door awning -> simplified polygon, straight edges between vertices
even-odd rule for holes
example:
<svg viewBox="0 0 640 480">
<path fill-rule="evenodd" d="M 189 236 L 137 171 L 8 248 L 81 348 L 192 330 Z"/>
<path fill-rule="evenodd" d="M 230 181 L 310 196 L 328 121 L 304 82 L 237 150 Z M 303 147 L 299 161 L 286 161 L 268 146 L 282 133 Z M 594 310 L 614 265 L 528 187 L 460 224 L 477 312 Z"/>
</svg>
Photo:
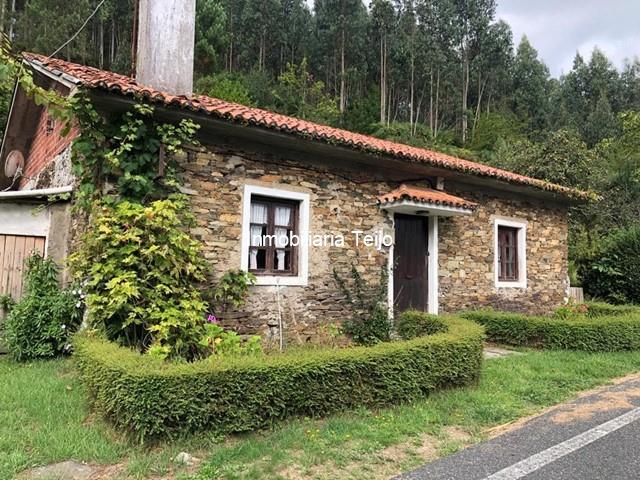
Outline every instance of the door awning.
<svg viewBox="0 0 640 480">
<path fill-rule="evenodd" d="M 477 208 L 478 204 L 453 195 L 448 194 L 442 191 L 403 184 L 400 187 L 384 195 L 378 197 L 378 203 L 380 208 L 389 212 L 418 215 L 430 215 L 445 216 L 468 215 L 472 213 Z"/>
</svg>

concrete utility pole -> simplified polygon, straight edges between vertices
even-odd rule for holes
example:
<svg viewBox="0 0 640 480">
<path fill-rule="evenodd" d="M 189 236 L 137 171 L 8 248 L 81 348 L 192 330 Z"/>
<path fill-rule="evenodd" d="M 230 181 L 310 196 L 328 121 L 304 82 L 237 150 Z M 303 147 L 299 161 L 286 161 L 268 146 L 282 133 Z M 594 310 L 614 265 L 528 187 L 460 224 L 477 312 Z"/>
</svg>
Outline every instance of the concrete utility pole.
<svg viewBox="0 0 640 480">
<path fill-rule="evenodd" d="M 136 58 L 136 79 L 140 84 L 148 85 L 175 95 L 192 95 L 193 83 L 195 31 L 196 0 L 139 0 L 138 9 L 137 41 Z"/>
</svg>

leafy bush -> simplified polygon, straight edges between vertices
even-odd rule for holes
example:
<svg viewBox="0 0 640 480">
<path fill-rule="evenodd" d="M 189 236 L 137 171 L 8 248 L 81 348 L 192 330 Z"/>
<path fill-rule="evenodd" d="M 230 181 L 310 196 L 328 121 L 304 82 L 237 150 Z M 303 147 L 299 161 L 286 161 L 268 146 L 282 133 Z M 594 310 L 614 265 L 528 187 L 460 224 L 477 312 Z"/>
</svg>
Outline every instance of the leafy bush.
<svg viewBox="0 0 640 480">
<path fill-rule="evenodd" d="M 211 303 L 216 314 L 221 317 L 231 308 L 237 308 L 243 305 L 249 292 L 249 287 L 255 284 L 257 278 L 252 273 L 237 269 L 228 271 L 224 274 L 215 287 L 213 291 L 213 297 Z"/>
<path fill-rule="evenodd" d="M 587 315 L 590 317 L 613 316 L 617 315 L 636 314 L 640 314 L 640 306 L 630 305 L 614 305 L 601 302 L 592 302 L 594 301 L 585 303 L 587 307 Z"/>
<path fill-rule="evenodd" d="M 446 331 L 447 327 L 444 321 L 439 317 L 435 315 L 431 315 L 421 311 L 413 310 L 408 310 L 399 315 L 395 323 L 395 327 L 398 334 L 401 338 L 407 340 L 421 336 L 432 335 Z"/>
<path fill-rule="evenodd" d="M 146 206 L 135 202 L 121 201 L 114 204 L 102 203 L 97 206 L 80 248 L 72 257 L 71 263 L 78 278 L 86 281 L 87 301 L 91 323 L 106 332 L 108 338 L 122 344 L 144 351 L 152 345 L 167 350 L 170 357 L 196 358 L 200 352 L 200 342 L 204 333 L 204 316 L 206 307 L 197 285 L 205 280 L 206 263 L 200 253 L 200 243 L 190 237 L 187 230 L 193 220 L 189 213 L 185 197 L 176 195 L 164 200 L 157 200 Z"/>
<path fill-rule="evenodd" d="M 357 347 L 338 349 L 293 350 L 282 354 L 236 356 L 188 363 L 167 363 L 148 355 L 141 355 L 112 343 L 85 335 L 77 336 L 75 343 L 75 358 L 96 409 L 117 426 L 128 431 L 140 440 L 207 429 L 222 432 L 247 431 L 267 426 L 280 419 L 297 415 L 320 416 L 331 412 L 363 406 L 374 407 L 408 401 L 442 388 L 471 384 L 477 380 L 481 368 L 483 333 L 480 326 L 458 318 L 447 319 L 449 332 L 405 341 L 381 343 L 372 347 Z"/>
<path fill-rule="evenodd" d="M 618 232 L 607 241 L 597 258 L 584 273 L 583 284 L 586 292 L 594 297 L 603 299 L 617 304 L 628 303 L 640 303 L 640 226 L 635 226 Z"/>
<path fill-rule="evenodd" d="M 343 322 L 343 331 L 353 339 L 358 345 L 372 345 L 376 343 L 389 340 L 392 326 L 388 313 L 388 308 L 386 304 L 388 271 L 384 265 L 381 269 L 380 281 L 377 286 L 366 285 L 354 264 L 351 268 L 351 280 L 350 285 L 339 275 L 336 269 L 333 270 L 333 275 L 338 287 L 353 310 L 353 316 Z"/>
<path fill-rule="evenodd" d="M 489 340 L 512 345 L 557 349 L 565 349 L 604 352 L 632 350 L 640 349 L 640 314 L 624 314 L 609 316 L 582 317 L 568 320 L 557 318 L 538 317 L 512 313 L 479 310 L 462 314 L 464 318 L 474 321 L 484 326 Z"/>
<path fill-rule="evenodd" d="M 39 254 L 34 254 L 26 260 L 24 283 L 25 294 L 21 300 L 12 307 L 3 326 L 2 336 L 11 356 L 18 361 L 24 361 L 36 358 L 57 356 L 67 351 L 69 347 L 69 336 L 76 331 L 81 322 L 81 309 L 76 306 L 78 299 L 70 290 L 60 290 L 58 282 L 58 268 L 52 259 L 43 259 Z"/>
</svg>

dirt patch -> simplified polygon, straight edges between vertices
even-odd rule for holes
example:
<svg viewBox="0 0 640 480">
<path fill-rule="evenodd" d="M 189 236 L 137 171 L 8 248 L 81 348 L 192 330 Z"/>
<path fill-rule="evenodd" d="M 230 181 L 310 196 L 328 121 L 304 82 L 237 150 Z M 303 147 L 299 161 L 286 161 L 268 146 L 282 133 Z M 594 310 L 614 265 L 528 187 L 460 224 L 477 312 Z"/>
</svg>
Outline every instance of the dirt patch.
<svg viewBox="0 0 640 480">
<path fill-rule="evenodd" d="M 389 446 L 379 451 L 366 455 L 362 455 L 362 459 L 340 466 L 333 462 L 329 462 L 319 465 L 315 465 L 306 469 L 298 465 L 291 465 L 278 471 L 279 475 L 289 480 L 297 480 L 314 479 L 318 480 L 349 479 L 356 479 L 379 480 L 387 479 L 402 472 L 402 464 L 413 459 L 417 459 L 417 463 L 425 463 L 435 459 L 438 455 L 439 441 L 432 436 L 426 434 L 398 444 Z"/>
<path fill-rule="evenodd" d="M 449 437 L 449 440 L 451 440 L 462 443 L 466 443 L 471 439 L 471 435 L 468 432 L 461 428 L 456 426 L 449 426 L 443 428 L 443 432 Z"/>
<path fill-rule="evenodd" d="M 630 400 L 640 397 L 640 387 L 619 392 L 605 392 L 598 395 L 599 399 L 593 402 L 587 403 L 573 403 L 561 408 L 561 411 L 551 417 L 551 421 L 557 424 L 563 424 L 575 421 L 581 421 L 590 419 L 599 412 L 613 410 L 631 409 L 636 406 Z"/>
<path fill-rule="evenodd" d="M 561 409 L 565 405 L 573 405 L 576 400 L 592 395 L 597 394 L 608 393 L 607 390 L 614 386 L 621 384 L 628 381 L 640 380 L 640 373 L 634 373 L 613 380 L 605 385 L 581 393 L 575 396 L 570 403 L 561 405 L 554 405 L 538 411 L 528 416 L 520 418 L 511 422 L 494 427 L 486 430 L 485 433 L 489 438 L 494 438 L 501 435 L 522 427 L 529 422 L 534 419 L 550 412 Z"/>
</svg>

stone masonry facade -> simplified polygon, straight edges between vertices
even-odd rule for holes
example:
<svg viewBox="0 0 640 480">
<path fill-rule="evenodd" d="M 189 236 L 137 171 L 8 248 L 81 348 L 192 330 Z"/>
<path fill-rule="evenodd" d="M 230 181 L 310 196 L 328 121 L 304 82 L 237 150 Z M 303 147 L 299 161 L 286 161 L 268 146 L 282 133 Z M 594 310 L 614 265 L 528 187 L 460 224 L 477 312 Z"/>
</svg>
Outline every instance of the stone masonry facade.
<svg viewBox="0 0 640 480">
<path fill-rule="evenodd" d="M 482 307 L 536 314 L 547 314 L 566 301 L 569 284 L 568 271 L 568 207 L 546 205 L 542 202 L 522 197 L 450 189 L 448 192 L 476 202 L 480 205 L 472 215 L 439 219 L 439 277 L 440 311 L 451 313 L 462 310 Z M 494 274 L 494 222 L 496 218 L 527 221 L 526 244 L 527 288 L 496 288 Z"/>
<path fill-rule="evenodd" d="M 393 216 L 377 208 L 377 196 L 396 188 L 398 184 L 359 179 L 353 182 L 353 173 L 319 166 L 272 154 L 239 151 L 238 146 L 215 145 L 191 152 L 179 159 L 185 187 L 190 194 L 197 224 L 192 233 L 202 241 L 204 255 L 213 266 L 213 283 L 228 270 L 240 268 L 243 191 L 246 184 L 308 193 L 310 197 L 310 233 L 343 234 L 345 246 L 313 247 L 309 248 L 309 277 L 307 286 L 254 286 L 243 309 L 228 315 L 224 323 L 244 334 L 259 333 L 275 339 L 281 319 L 285 341 L 300 343 L 322 334 L 331 324 L 337 324 L 350 316 L 350 309 L 337 287 L 333 274 L 334 268 L 343 279 L 350 280 L 350 268 L 354 264 L 368 285 L 380 285 L 382 270 L 388 266 L 389 249 L 355 245 L 353 229 L 368 233 L 381 232 L 393 235 Z M 567 207 L 505 193 L 488 194 L 478 190 L 452 190 L 445 185 L 445 191 L 480 203 L 478 209 L 469 217 L 439 218 L 439 297 L 441 313 L 483 306 L 534 313 L 548 312 L 564 302 L 568 285 L 567 268 Z M 527 289 L 495 288 L 493 265 L 494 257 L 493 220 L 494 216 L 527 220 Z"/>
</svg>

